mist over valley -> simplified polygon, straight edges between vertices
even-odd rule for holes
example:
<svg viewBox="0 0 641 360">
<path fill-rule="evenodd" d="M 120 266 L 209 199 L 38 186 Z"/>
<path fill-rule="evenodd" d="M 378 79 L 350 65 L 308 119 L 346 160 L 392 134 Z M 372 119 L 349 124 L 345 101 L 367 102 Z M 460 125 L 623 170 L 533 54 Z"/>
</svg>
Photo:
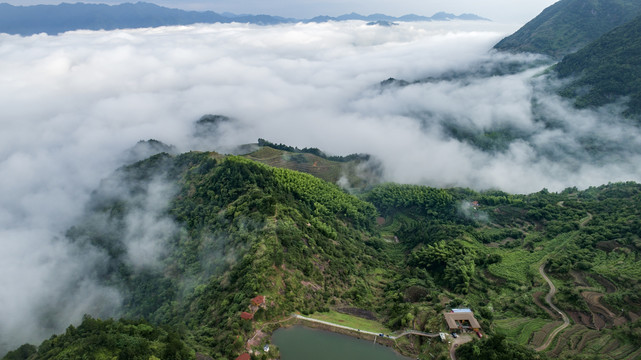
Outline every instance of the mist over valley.
<svg viewBox="0 0 641 360">
<path fill-rule="evenodd" d="M 428 244 L 486 238 L 474 247 L 466 243 L 459 255 L 478 267 L 456 278 L 502 274 L 482 247 L 493 235 L 506 238 L 562 253 L 571 241 L 548 248 L 535 233 L 553 240 L 557 234 L 582 231 L 586 208 L 599 218 L 596 193 L 620 197 L 619 188 L 593 188 L 604 184 L 641 181 L 641 129 L 624 96 L 602 106 L 577 108 L 574 100 L 558 93 L 576 77 L 559 79 L 552 69 L 557 60 L 542 54 L 498 52 L 491 47 L 516 29 L 514 25 L 484 21 L 400 22 L 394 26 L 369 26 L 363 21 L 259 25 L 233 23 L 191 25 L 104 31 L 77 30 L 54 35 L 0 35 L 0 174 L 0 255 L 0 356 L 26 342 L 35 344 L 82 321 L 84 313 L 98 318 L 143 317 L 155 324 L 176 324 L 177 313 L 194 324 L 205 320 L 214 325 L 224 315 L 202 305 L 207 300 L 232 314 L 228 299 L 216 298 L 237 281 L 247 293 L 262 285 L 248 285 L 238 267 L 255 270 L 264 259 L 282 278 L 290 265 L 294 284 L 307 296 L 308 304 L 282 290 L 277 301 L 324 310 L 328 299 L 374 309 L 376 291 L 397 285 L 408 304 L 415 291 L 436 304 L 440 295 L 422 294 L 424 288 L 446 287 L 456 294 L 475 293 L 474 285 L 456 288 L 439 275 L 430 276 L 408 269 L 421 283 L 385 282 L 364 284 L 340 271 L 340 256 L 351 253 L 366 254 L 348 265 L 374 272 L 394 256 L 392 230 L 372 224 L 377 214 L 403 229 L 402 250 L 410 253 L 407 267 L 435 271 L 422 257 Z M 296 169 L 323 165 L 331 182 L 353 192 L 389 181 L 405 191 L 437 201 L 425 203 L 412 197 L 429 216 L 410 206 L 391 209 L 384 190 L 357 198 L 311 179 L 251 162 L 246 158 Z M 194 350 L 216 349 L 223 356 L 237 353 L 242 346 L 199 330 L 196 339 L 217 339 Z M 300 149 L 317 148 L 323 156 L 272 150 L 252 156 L 258 138 Z M 297 261 L 298 250 L 271 253 L 258 249 L 260 239 L 269 239 L 268 247 L 297 249 L 292 241 L 305 237 L 304 255 L 317 260 L 308 268 Z M 638 251 L 638 234 L 595 239 L 593 244 L 627 238 L 621 247 Z M 389 326 L 410 326 L 396 307 L 389 311 Z M 508 278 L 514 289 L 543 286 L 531 279 Z M 371 291 L 364 298 L 336 285 L 342 282 Z M 279 304 L 260 321 L 298 309 Z M 567 230 L 552 221 L 553 214 L 577 225 Z M 254 329 L 237 328 L 228 321 L 221 328 L 247 334 Z M 630 313 L 640 313 L 635 297 L 620 319 Z M 475 197 L 485 199 L 486 212 L 476 212 Z M 603 325 L 584 324 L 597 330 L 614 326 L 615 316 Z M 351 162 L 330 156 L 368 154 Z M 160 288 L 167 290 L 151 305 L 146 301 Z M 323 296 L 309 283 L 326 281 Z M 629 183 L 626 190 L 634 200 L 640 191 Z M 409 229 L 430 235 L 414 240 Z M 369 260 L 381 253 L 393 254 L 384 260 Z M 298 184 L 319 186 L 318 194 Z M 246 155 L 226 161 L 224 154 Z M 548 232 L 549 220 L 559 227 Z M 535 201 L 547 210 L 533 210 Z M 170 345 L 171 332 L 162 335 Z M 150 289 L 140 290 L 148 279 Z"/>
</svg>

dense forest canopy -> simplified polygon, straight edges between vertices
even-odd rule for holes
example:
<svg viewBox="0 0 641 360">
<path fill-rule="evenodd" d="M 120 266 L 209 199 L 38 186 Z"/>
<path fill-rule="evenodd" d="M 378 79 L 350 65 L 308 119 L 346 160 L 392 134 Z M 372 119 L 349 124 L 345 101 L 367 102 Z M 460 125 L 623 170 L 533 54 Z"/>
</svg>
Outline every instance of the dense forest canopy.
<svg viewBox="0 0 641 360">
<path fill-rule="evenodd" d="M 623 97 L 627 97 L 627 106 L 626 115 L 641 115 L 641 45 L 639 41 L 641 34 L 641 16 L 628 23 L 613 30 L 579 51 L 566 57 L 555 66 L 555 70 L 561 78 L 572 78 L 571 83 L 563 89 L 562 94 L 566 96 L 576 98 L 576 106 L 581 107 L 596 107 L 615 102 Z"/>
<path fill-rule="evenodd" d="M 182 358 L 236 358 L 256 332 L 258 324 L 286 319 L 293 311 L 308 314 L 355 308 L 392 330 L 411 329 L 429 332 L 443 331 L 442 310 L 462 306 L 473 308 L 488 339 L 461 347 L 461 358 L 511 350 L 516 358 L 531 356 L 556 320 L 540 298 L 548 289 L 537 270 L 542 265 L 559 285 L 555 301 L 573 319 L 570 327 L 559 335 L 563 339 L 538 355 L 568 358 L 578 353 L 597 357 L 616 343 L 623 358 L 638 349 L 641 332 L 641 263 L 641 184 L 617 183 L 582 190 L 571 187 L 558 194 L 545 190 L 527 195 L 513 195 L 498 191 L 479 192 L 464 188 L 438 189 L 415 185 L 383 184 L 355 197 L 337 186 L 301 172 L 267 166 L 242 157 L 194 151 L 179 155 L 161 154 L 122 168 L 103 182 L 88 205 L 85 218 L 68 231 L 67 239 L 78 246 L 104 249 L 109 261 L 96 265 L 99 281 L 117 288 L 124 296 L 123 319 L 144 319 L 148 321 L 84 319 L 83 323 L 37 346 L 25 345 L 6 355 L 5 359 L 65 358 L 63 354 L 87 351 L 125 358 L 130 351 L 146 358 L 178 358 L 166 355 L 168 351 Z M 148 211 L 151 198 L 154 204 L 150 228 L 162 225 L 167 231 L 153 239 L 163 248 L 143 264 L 131 258 L 139 235 L 132 236 L 133 221 L 143 211 Z M 448 349 L 417 337 L 399 348 L 422 358 L 431 351 L 446 359 Z M 240 318 L 257 295 L 265 295 L 268 304 L 254 312 L 252 322 Z M 601 346 L 585 347 L 584 338 L 599 338 Z"/>
</svg>

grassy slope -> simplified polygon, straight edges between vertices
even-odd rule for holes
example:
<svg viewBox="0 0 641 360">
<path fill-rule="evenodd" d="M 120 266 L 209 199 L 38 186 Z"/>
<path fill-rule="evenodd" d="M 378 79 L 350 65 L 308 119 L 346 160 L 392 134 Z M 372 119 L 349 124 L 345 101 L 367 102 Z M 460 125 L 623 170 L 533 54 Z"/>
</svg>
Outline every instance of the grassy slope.
<svg viewBox="0 0 641 360">
<path fill-rule="evenodd" d="M 545 54 L 558 59 L 579 49 L 616 27 L 622 25 L 631 20 L 637 15 L 641 14 L 641 5 L 638 1 L 630 0 L 562 0 L 547 8 L 543 12 L 512 35 L 504 39 L 495 45 L 495 49 L 516 52 L 529 52 Z"/>
<path fill-rule="evenodd" d="M 336 183 L 343 172 L 344 164 L 328 160 L 312 154 L 301 153 L 297 154 L 281 150 L 274 149 L 270 147 L 263 147 L 258 150 L 244 156 L 249 159 L 263 163 L 271 166 L 299 171 L 308 173 L 331 183 Z"/>
<path fill-rule="evenodd" d="M 388 334 L 392 332 L 378 321 L 370 320 L 355 316 L 334 311 L 330 311 L 326 312 L 319 312 L 311 315 L 308 317 L 354 328 L 372 332 Z"/>
<path fill-rule="evenodd" d="M 343 161 L 334 161 L 311 153 L 293 152 L 273 148 L 269 146 L 264 146 L 259 149 L 249 154 L 243 155 L 243 157 L 274 167 L 283 168 L 307 173 L 334 184 L 339 182 L 339 180 L 344 181 L 344 185 L 356 189 L 362 189 L 370 187 L 380 181 L 381 175 L 375 161 L 370 161 L 359 158 L 353 160 Z"/>
</svg>

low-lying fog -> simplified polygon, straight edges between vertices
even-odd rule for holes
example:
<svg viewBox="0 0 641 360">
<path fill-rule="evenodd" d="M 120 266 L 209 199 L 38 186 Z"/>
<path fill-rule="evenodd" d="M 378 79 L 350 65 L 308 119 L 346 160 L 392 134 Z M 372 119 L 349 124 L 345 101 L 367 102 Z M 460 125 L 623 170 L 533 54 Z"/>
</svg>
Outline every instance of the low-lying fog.
<svg viewBox="0 0 641 360">
<path fill-rule="evenodd" d="M 512 192 L 533 192 L 544 188 L 557 191 L 569 186 L 587 187 L 617 180 L 641 180 L 640 129 L 615 116 L 619 108 L 577 111 L 549 90 L 551 83 L 541 74 L 547 66 L 535 56 L 497 54 L 488 50 L 499 40 L 516 28 L 488 22 L 401 23 L 392 27 L 367 26 L 363 21 L 273 26 L 207 25 L 101 32 L 78 31 L 56 36 L 39 35 L 30 37 L 0 35 L 0 214 L 0 353 L 28 341 L 36 343 L 87 313 L 103 316 L 117 315 L 120 293 L 91 281 L 91 263 L 102 254 L 80 253 L 66 245 L 63 234 L 81 212 L 91 190 L 124 161 L 127 150 L 140 140 L 153 138 L 176 146 L 180 152 L 195 149 L 224 151 L 237 144 L 256 142 L 260 138 L 299 147 L 317 147 L 332 154 L 370 153 L 382 162 L 386 180 L 440 186 L 464 186 L 479 189 L 496 188 Z M 236 119 L 211 138 L 194 137 L 194 122 L 205 114 L 220 114 Z M 390 77 L 407 81 L 428 80 L 405 86 L 379 84 Z M 521 72 L 508 71 L 516 65 L 529 69 Z M 501 146 L 491 145 L 498 138 Z"/>
</svg>

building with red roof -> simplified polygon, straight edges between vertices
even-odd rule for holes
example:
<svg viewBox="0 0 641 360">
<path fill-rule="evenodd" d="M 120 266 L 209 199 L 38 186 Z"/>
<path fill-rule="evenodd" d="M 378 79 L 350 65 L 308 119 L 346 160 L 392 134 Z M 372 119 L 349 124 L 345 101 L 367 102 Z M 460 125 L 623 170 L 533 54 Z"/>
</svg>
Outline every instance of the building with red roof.
<svg viewBox="0 0 641 360">
<path fill-rule="evenodd" d="M 249 320 L 253 319 L 253 314 L 246 312 L 242 312 L 240 315 L 243 320 Z"/>
<path fill-rule="evenodd" d="M 251 301 L 254 306 L 259 306 L 264 304 L 265 302 L 265 297 L 261 295 L 259 295 L 252 299 L 251 300 Z"/>
<path fill-rule="evenodd" d="M 250 360 L 251 357 L 249 353 L 244 353 L 242 354 L 235 359 L 237 360 Z"/>
</svg>

